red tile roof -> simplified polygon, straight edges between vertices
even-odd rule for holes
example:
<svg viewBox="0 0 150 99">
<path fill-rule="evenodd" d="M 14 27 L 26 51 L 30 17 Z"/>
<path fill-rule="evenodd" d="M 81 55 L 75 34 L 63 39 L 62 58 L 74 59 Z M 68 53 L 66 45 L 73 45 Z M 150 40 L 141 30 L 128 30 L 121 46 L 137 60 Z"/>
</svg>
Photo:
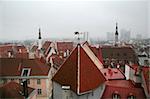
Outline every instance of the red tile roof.
<svg viewBox="0 0 150 99">
<path fill-rule="evenodd" d="M 5 98 L 6 99 L 6 98 L 9 99 L 7 98 L 11 99 L 9 98 L 13 99 L 11 98 L 15 99 L 13 98 L 18 99 L 24 99 L 24 98 L 23 94 L 22 96 L 20 92 L 23 92 L 23 87 L 19 84 L 15 82 L 10 82 L 0 87 L 0 98 L 3 99 Z M 29 95 L 35 90 L 32 88 L 28 87 L 28 91 Z"/>
<path fill-rule="evenodd" d="M 93 61 L 90 59 L 88 55 L 84 50 L 81 45 L 78 45 L 73 51 L 71 54 L 67 59 L 56 73 L 53 78 L 53 82 L 54 81 L 62 85 L 69 85 L 71 87 L 71 91 L 72 90 L 78 94 L 81 94 L 88 91 L 92 90 L 96 88 L 100 85 L 105 81 L 105 79 L 100 71 Z M 78 54 L 80 54 L 79 56 L 78 58 Z"/>
<path fill-rule="evenodd" d="M 103 60 L 101 48 L 92 47 L 90 46 L 91 49 L 95 55 L 96 57 L 97 55 L 97 57 L 102 64 L 103 64 Z"/>
<path fill-rule="evenodd" d="M 54 57 L 52 55 L 52 60 L 55 68 L 58 69 L 63 63 L 65 59 L 61 58 L 57 55 Z"/>
<path fill-rule="evenodd" d="M 35 44 L 31 49 L 31 51 L 35 52 L 38 48 L 37 44 L 36 46 Z"/>
<path fill-rule="evenodd" d="M 45 41 L 45 42 L 42 46 L 42 50 L 43 48 L 45 52 L 43 53 L 46 55 L 47 55 L 50 48 L 50 46 L 52 42 L 50 41 Z"/>
<path fill-rule="evenodd" d="M 101 69 L 101 71 L 103 75 L 107 80 L 118 79 L 125 79 L 125 76 L 124 75 L 119 69 L 115 68 L 103 68 L 105 69 Z"/>
<path fill-rule="evenodd" d="M 133 94 L 136 98 L 137 99 L 145 99 L 145 95 L 142 87 L 137 88 L 132 82 L 133 81 L 127 80 L 110 80 L 112 81 L 108 81 L 107 80 L 106 85 L 104 92 L 102 96 L 102 99 L 112 98 L 112 96 L 116 91 L 119 96 L 120 94 L 121 99 L 124 98 L 122 99 L 127 99 L 127 97 L 131 94 Z"/>
<path fill-rule="evenodd" d="M 0 67 L 1 69 L 0 76 L 21 76 L 22 69 L 25 68 L 29 68 L 31 69 L 31 73 L 30 76 L 47 76 L 49 72 L 50 68 L 50 66 L 49 66 L 45 64 L 44 64 L 37 59 L 28 59 L 12 58 L 0 58 L 0 63 L 1 63 Z"/>
<path fill-rule="evenodd" d="M 0 57 L 3 58 L 8 58 L 8 52 L 12 52 L 13 56 L 17 58 L 20 57 L 24 58 L 28 58 L 28 53 L 26 48 L 24 47 L 26 46 L 20 45 L 16 45 L 11 44 L 7 45 L 0 45 Z M 21 51 L 21 52 L 20 53 L 20 51 Z"/>
<path fill-rule="evenodd" d="M 142 71 L 144 78 L 145 82 L 148 93 L 150 96 L 150 67 L 146 66 L 143 66 L 142 70 L 143 72 Z"/>
<path fill-rule="evenodd" d="M 68 50 L 71 51 L 73 50 L 73 42 L 57 42 L 57 48 L 58 52 L 62 52 L 60 51 L 64 52 Z"/>
<path fill-rule="evenodd" d="M 136 64 L 137 62 L 138 64 L 138 58 L 135 53 L 133 49 L 130 47 L 101 47 L 102 55 L 103 59 L 109 58 L 110 59 L 125 60 L 130 61 Z"/>
</svg>

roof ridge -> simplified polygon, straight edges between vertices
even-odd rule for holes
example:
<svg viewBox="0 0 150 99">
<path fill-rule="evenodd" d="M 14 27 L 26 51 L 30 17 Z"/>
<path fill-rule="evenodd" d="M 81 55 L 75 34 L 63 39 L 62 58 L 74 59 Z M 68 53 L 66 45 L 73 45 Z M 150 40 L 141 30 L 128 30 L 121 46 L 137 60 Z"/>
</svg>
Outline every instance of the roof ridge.
<svg viewBox="0 0 150 99">
<path fill-rule="evenodd" d="M 103 68 L 103 65 L 99 60 L 94 54 L 89 47 L 88 47 L 85 43 L 82 47 L 91 60 L 92 60 L 99 70 Z"/>
</svg>

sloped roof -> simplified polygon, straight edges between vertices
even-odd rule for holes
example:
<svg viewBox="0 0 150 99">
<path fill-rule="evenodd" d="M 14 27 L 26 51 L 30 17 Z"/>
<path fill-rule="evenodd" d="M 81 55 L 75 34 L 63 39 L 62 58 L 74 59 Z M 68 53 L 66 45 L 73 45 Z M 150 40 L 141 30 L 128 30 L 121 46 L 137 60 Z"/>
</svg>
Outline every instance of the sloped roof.
<svg viewBox="0 0 150 99">
<path fill-rule="evenodd" d="M 73 49 L 73 42 L 56 42 L 57 44 L 57 48 L 58 52 L 62 51 L 65 52 L 67 50 L 72 51 Z"/>
<path fill-rule="evenodd" d="M 97 55 L 97 58 L 101 61 L 99 62 L 103 63 L 103 60 L 101 48 L 98 48 L 89 46 L 95 55 L 96 57 Z"/>
<path fill-rule="evenodd" d="M 43 48 L 45 52 L 44 53 L 45 55 L 49 54 L 47 52 L 49 51 L 51 43 L 53 42 L 49 41 L 45 41 L 45 42 L 42 46 L 42 50 Z"/>
<path fill-rule="evenodd" d="M 144 78 L 145 82 L 148 94 L 150 95 L 150 67 L 146 66 L 145 65 L 142 69 L 143 73 L 142 71 Z"/>
<path fill-rule="evenodd" d="M 58 69 L 63 63 L 65 59 L 64 58 L 60 58 L 57 54 L 55 57 L 52 57 L 52 60 L 55 68 Z"/>
<path fill-rule="evenodd" d="M 113 80 L 105 82 L 106 84 L 106 86 L 103 94 L 101 99 L 113 98 L 112 97 L 112 96 L 115 92 L 116 93 L 122 98 L 120 99 L 124 98 L 122 99 L 128 99 L 126 98 L 130 95 L 134 95 L 136 98 L 137 99 L 145 99 L 145 95 L 142 87 L 137 87 L 131 82 L 133 81 L 127 80 Z"/>
<path fill-rule="evenodd" d="M 107 80 L 120 79 L 125 79 L 125 76 L 119 69 L 115 68 L 103 68 L 105 69 L 101 69 L 101 71 L 103 75 Z"/>
<path fill-rule="evenodd" d="M 66 60 L 60 68 L 56 73 L 53 78 L 53 82 L 54 81 L 62 85 L 68 85 L 71 87 L 71 91 L 72 90 L 78 94 L 81 94 L 87 92 L 96 88 L 100 85 L 105 81 L 105 79 L 100 71 L 93 61 L 89 56 L 83 47 L 79 44 L 78 44 L 76 48 L 73 50 L 71 54 Z"/>
<path fill-rule="evenodd" d="M 112 46 L 106 47 L 102 46 L 101 49 L 102 53 L 102 57 L 105 59 L 107 58 L 111 59 L 126 60 L 134 62 L 132 63 L 137 63 L 138 62 L 138 58 L 135 53 L 133 49 L 130 47 L 110 47 Z"/>
<path fill-rule="evenodd" d="M 0 58 L 0 64 L 1 62 L 0 69 L 0 76 L 21 76 L 22 69 L 25 68 L 30 68 L 31 70 L 30 76 L 47 76 L 49 72 L 50 68 L 49 66 L 41 62 L 37 59 L 28 59 L 12 58 Z"/>
<path fill-rule="evenodd" d="M 31 51 L 35 52 L 38 48 L 37 44 L 36 46 L 35 44 L 31 49 Z"/>
<path fill-rule="evenodd" d="M 0 87 L 0 98 L 3 99 L 5 98 L 6 99 L 10 98 L 8 99 L 12 98 L 10 99 L 14 98 L 13 99 L 15 98 L 16 99 L 24 99 L 24 98 L 23 94 L 22 96 L 20 92 L 23 92 L 23 86 L 22 86 L 19 84 L 15 82 L 10 82 Z M 28 86 L 28 90 L 29 96 L 34 90 L 34 89 L 29 87 Z"/>
<path fill-rule="evenodd" d="M 0 45 L 0 57 L 3 58 L 8 58 L 8 52 L 12 52 L 13 56 L 18 58 L 19 56 L 20 58 L 20 54 L 23 58 L 27 58 L 28 57 L 28 53 L 27 50 L 24 45 L 19 45 L 9 44 L 7 45 Z M 21 49 L 21 53 L 20 51 Z M 24 55 L 25 55 L 25 56 L 24 57 Z"/>
</svg>

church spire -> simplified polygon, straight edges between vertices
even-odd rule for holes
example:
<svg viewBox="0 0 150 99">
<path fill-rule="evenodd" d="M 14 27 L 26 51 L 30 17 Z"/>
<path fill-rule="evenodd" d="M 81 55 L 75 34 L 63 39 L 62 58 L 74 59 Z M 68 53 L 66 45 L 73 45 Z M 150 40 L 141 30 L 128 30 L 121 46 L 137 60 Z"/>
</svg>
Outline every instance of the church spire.
<svg viewBox="0 0 150 99">
<path fill-rule="evenodd" d="M 116 31 L 115 35 L 118 35 L 118 23 L 116 21 Z"/>
<path fill-rule="evenodd" d="M 116 26 L 115 39 L 115 46 L 117 46 L 118 42 L 118 34 L 119 36 L 118 31 L 118 23 L 116 21 Z"/>
<path fill-rule="evenodd" d="M 41 34 L 41 29 L 39 27 L 39 35 L 38 39 L 42 39 Z"/>
<path fill-rule="evenodd" d="M 38 44 L 38 49 L 40 50 L 42 47 L 42 40 L 41 33 L 41 29 L 39 27 L 39 31 Z"/>
</svg>

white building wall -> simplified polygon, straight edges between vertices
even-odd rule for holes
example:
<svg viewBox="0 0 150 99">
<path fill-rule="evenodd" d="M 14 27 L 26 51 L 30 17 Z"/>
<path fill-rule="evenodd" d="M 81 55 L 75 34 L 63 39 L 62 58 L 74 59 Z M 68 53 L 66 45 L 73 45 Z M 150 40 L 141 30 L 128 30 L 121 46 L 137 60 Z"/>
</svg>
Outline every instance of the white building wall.
<svg viewBox="0 0 150 99">
<path fill-rule="evenodd" d="M 71 91 L 70 90 L 70 95 L 69 99 L 100 99 L 105 88 L 104 84 L 100 86 L 96 89 L 92 91 L 94 92 L 90 92 L 82 95 L 77 95 L 75 92 Z M 62 86 L 59 84 L 55 82 L 53 82 L 53 99 L 63 99 L 63 95 L 62 97 L 63 93 Z"/>
<path fill-rule="evenodd" d="M 126 80 L 129 80 L 130 76 L 130 67 L 127 65 L 125 65 L 125 74 Z"/>
</svg>

